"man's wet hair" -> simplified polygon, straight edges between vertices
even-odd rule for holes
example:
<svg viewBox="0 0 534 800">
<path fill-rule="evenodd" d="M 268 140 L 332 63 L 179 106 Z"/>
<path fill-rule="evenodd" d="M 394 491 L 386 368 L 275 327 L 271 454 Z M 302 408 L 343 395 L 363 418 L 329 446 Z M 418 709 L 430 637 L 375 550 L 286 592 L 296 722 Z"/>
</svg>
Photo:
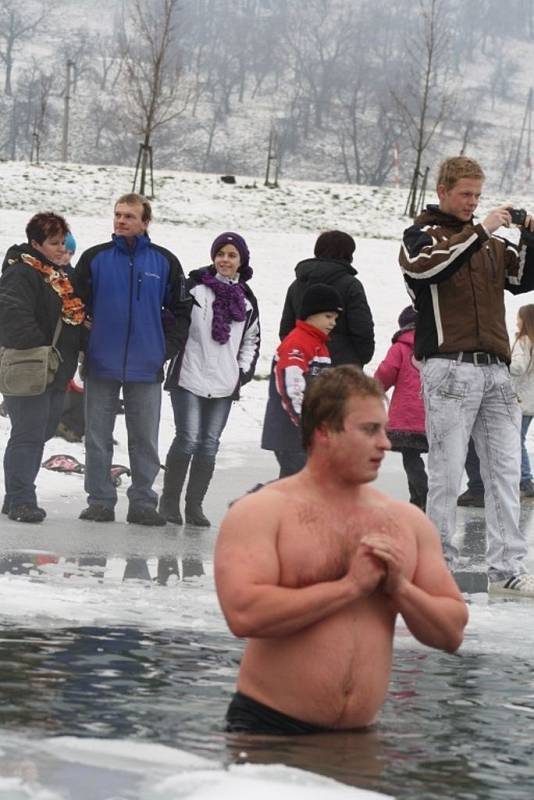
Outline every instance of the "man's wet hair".
<svg viewBox="0 0 534 800">
<path fill-rule="evenodd" d="M 439 170 L 436 186 L 443 185 L 446 190 L 451 190 L 462 178 L 485 180 L 485 174 L 478 162 L 473 159 L 463 156 L 458 156 L 446 159 L 441 164 Z"/>
<path fill-rule="evenodd" d="M 66 220 L 60 215 L 50 212 L 41 212 L 34 215 L 29 221 L 25 229 L 28 243 L 35 241 L 40 245 L 47 239 L 53 236 L 59 236 L 64 239 L 70 231 Z"/>
<path fill-rule="evenodd" d="M 115 209 L 118 204 L 137 205 L 142 205 L 143 209 L 142 216 L 142 222 L 150 223 L 152 219 L 152 208 L 148 199 L 143 195 L 136 193 L 127 193 L 118 198 L 115 203 Z"/>
<path fill-rule="evenodd" d="M 384 400 L 385 394 L 382 385 L 375 379 L 367 375 L 358 367 L 351 365 L 342 365 L 323 370 L 309 384 L 305 391 L 301 415 L 302 443 L 306 452 L 310 449 L 315 431 L 323 426 L 335 431 L 343 430 L 345 421 L 347 402 L 354 395 L 362 398 L 373 397 Z"/>
</svg>

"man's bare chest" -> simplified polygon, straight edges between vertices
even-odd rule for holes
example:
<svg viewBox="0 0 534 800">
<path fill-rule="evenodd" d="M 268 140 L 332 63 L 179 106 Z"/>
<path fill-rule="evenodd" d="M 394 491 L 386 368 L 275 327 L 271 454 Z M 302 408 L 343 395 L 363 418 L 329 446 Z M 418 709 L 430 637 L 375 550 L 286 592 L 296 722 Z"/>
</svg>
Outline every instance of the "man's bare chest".
<svg viewBox="0 0 534 800">
<path fill-rule="evenodd" d="M 294 587 L 310 585 L 320 582 L 337 580 L 345 575 L 363 537 L 371 533 L 385 533 L 393 537 L 403 536 L 402 530 L 388 511 L 378 507 L 358 507 L 350 511 L 331 508 L 323 508 L 313 504 L 302 504 L 287 512 L 281 526 L 278 543 L 282 585 Z"/>
</svg>

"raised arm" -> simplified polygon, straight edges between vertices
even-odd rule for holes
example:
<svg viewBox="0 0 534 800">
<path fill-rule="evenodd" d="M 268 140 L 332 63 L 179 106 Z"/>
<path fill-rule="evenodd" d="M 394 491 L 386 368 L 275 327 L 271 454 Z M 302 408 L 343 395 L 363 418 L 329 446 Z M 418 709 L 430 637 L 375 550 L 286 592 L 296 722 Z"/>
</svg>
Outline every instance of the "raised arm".
<svg viewBox="0 0 534 800">
<path fill-rule="evenodd" d="M 488 235 L 482 225 L 465 225 L 461 232 L 446 237 L 437 233 L 435 229 L 422 227 L 416 224 L 404 231 L 403 241 L 399 257 L 399 262 L 405 278 L 413 286 L 437 283 L 450 279 L 458 269 L 468 262 L 473 253 L 488 239 Z"/>
<path fill-rule="evenodd" d="M 452 653 L 458 649 L 463 640 L 463 632 L 468 619 L 467 607 L 455 582 L 448 570 L 443 557 L 438 533 L 428 518 L 418 509 L 405 506 L 406 522 L 415 532 L 417 543 L 417 564 L 411 581 L 402 571 L 403 556 L 400 543 L 391 537 L 371 534 L 363 540 L 376 557 L 382 559 L 387 566 L 388 573 L 382 589 L 392 598 L 395 610 L 401 614 L 410 632 L 423 644 Z"/>
<path fill-rule="evenodd" d="M 534 216 L 530 214 L 526 219 L 525 224 L 522 228 L 520 242 L 516 245 L 506 240 L 503 240 L 505 247 L 506 271 L 506 281 L 505 288 L 513 294 L 525 293 L 534 289 Z"/>
<path fill-rule="evenodd" d="M 383 565 L 370 557 L 363 554 L 359 570 L 340 579 L 299 588 L 281 586 L 281 567 L 278 552 L 279 523 L 284 496 L 274 488 L 270 487 L 242 499 L 231 508 L 222 523 L 215 550 L 215 581 L 220 604 L 230 630 L 238 637 L 279 637 L 293 634 L 333 614 L 355 600 L 372 593 L 384 575 Z"/>
</svg>

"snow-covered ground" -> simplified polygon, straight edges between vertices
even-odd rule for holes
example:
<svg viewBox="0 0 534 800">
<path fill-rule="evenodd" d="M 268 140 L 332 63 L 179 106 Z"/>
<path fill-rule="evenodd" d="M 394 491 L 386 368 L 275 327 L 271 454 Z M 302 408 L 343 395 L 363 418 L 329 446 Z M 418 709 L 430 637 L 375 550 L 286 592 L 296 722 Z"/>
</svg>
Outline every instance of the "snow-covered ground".
<svg viewBox="0 0 534 800">
<path fill-rule="evenodd" d="M 408 221 L 402 214 L 406 196 L 395 191 L 284 182 L 282 189 L 245 188 L 246 179 L 238 179 L 238 186 L 225 186 L 215 176 L 165 173 L 156 176 L 158 197 L 154 202 L 155 221 L 150 231 L 154 240 L 176 252 L 186 270 L 208 263 L 211 240 L 221 231 L 235 228 L 248 240 L 255 274 L 251 284 L 259 300 L 263 340 L 258 372 L 266 377 L 278 339 L 277 330 L 285 293 L 297 261 L 311 255 L 318 232 L 333 227 L 348 231 L 357 239 L 356 264 L 376 322 L 376 354 L 370 367 L 371 371 L 385 354 L 396 325 L 397 314 L 407 303 L 397 259 L 400 236 Z M 31 166 L 4 162 L 0 167 L 3 190 L 0 200 L 0 253 L 15 241 L 24 241 L 24 225 L 36 210 L 52 209 L 66 214 L 80 250 L 110 237 L 113 199 L 131 188 L 132 170 L 70 165 Z M 156 585 L 147 590 L 108 580 L 101 585 L 85 585 L 83 579 L 64 581 L 65 563 L 45 568 L 43 580 L 6 574 L 0 576 L 3 620 L 20 625 L 88 624 L 123 623 L 158 627 L 164 621 L 175 620 L 177 596 Z M 76 741 L 37 746 L 47 748 L 50 758 L 73 758 L 80 763 L 94 758 L 102 769 L 108 756 L 127 771 L 170 759 L 176 774 L 152 786 L 146 797 L 231 798 L 254 794 L 258 799 L 276 792 L 278 797 L 355 798 L 368 796 L 353 789 L 284 768 L 238 767 L 224 772 L 211 762 L 209 776 L 195 758 L 170 749 L 136 751 L 133 744 L 116 742 L 103 756 L 94 742 Z M 268 381 L 260 380 L 247 385 L 239 404 L 235 404 L 223 437 L 218 470 L 236 470 L 246 477 L 251 462 L 274 478 L 275 468 L 270 456 L 257 454 Z M 472 606 L 466 649 L 491 651 L 501 649 L 505 640 L 526 655 L 532 650 L 531 606 L 504 603 L 490 605 L 482 594 Z M 83 482 L 78 476 L 66 476 L 42 470 L 37 482 L 41 502 L 52 510 L 47 521 L 39 528 L 39 549 L 46 549 L 46 531 L 79 531 L 77 516 L 84 503 Z M 180 626 L 207 630 L 225 630 L 214 595 L 210 566 L 194 587 L 180 585 Z M 19 777 L 0 780 L 0 798 L 35 798 L 57 800 L 46 788 L 35 789 Z M 404 480 L 397 454 L 390 454 L 382 470 L 397 496 L 405 496 Z M 0 526 L 1 549 L 9 549 L 19 535 L 29 550 L 27 529 L 2 520 Z M 172 411 L 165 395 L 160 436 L 161 457 L 165 455 L 173 435 Z M 56 439 L 47 444 L 45 455 L 60 452 L 71 453 L 83 462 L 83 446 Z M 126 435 L 122 418 L 118 420 L 115 462 L 127 463 Z M 507 298 L 508 322 L 512 333 L 517 307 L 533 297 Z M 0 417 L 0 447 L 5 446 L 9 431 L 8 421 Z M 0 755 L 17 744 L 0 733 Z M 504 200 L 484 200 L 484 210 Z M 213 541 L 207 536 L 205 546 L 209 551 Z M 123 509 L 125 486 L 120 491 Z M 31 743 L 22 739 L 22 745 L 31 748 Z M 408 638 L 400 635 L 399 646 Z M 521 206 L 521 197 L 511 199 Z"/>
</svg>

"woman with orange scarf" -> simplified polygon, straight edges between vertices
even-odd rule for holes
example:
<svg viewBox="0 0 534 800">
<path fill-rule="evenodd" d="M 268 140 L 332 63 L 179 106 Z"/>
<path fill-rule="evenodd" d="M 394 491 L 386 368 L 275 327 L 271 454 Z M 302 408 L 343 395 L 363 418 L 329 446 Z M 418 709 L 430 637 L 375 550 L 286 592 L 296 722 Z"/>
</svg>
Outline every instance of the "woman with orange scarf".
<svg viewBox="0 0 534 800">
<path fill-rule="evenodd" d="M 45 442 L 54 435 L 63 410 L 64 390 L 76 369 L 85 331 L 85 315 L 83 303 L 74 293 L 66 271 L 60 264 L 64 261 L 65 251 L 64 241 L 70 230 L 64 218 L 54 213 L 45 212 L 34 215 L 26 226 L 27 244 L 12 249 L 15 257 L 7 257 L 0 283 L 0 346 L 22 350 L 51 344 L 59 318 L 62 326 L 55 346 L 60 356 L 60 364 L 53 380 L 42 394 L 30 396 L 6 396 L 3 401 L 11 423 L 10 437 L 4 453 L 5 496 L 2 510 L 9 518 L 20 522 L 40 523 L 47 513 L 38 506 L 34 483 L 40 467 Z"/>
</svg>

